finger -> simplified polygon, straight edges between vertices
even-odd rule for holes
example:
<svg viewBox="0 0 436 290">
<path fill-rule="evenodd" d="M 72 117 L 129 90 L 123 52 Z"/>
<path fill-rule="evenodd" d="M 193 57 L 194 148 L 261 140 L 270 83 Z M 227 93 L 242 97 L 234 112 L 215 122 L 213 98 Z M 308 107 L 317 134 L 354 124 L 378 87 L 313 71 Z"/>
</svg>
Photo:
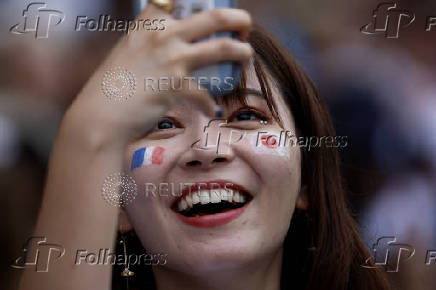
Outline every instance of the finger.
<svg viewBox="0 0 436 290">
<path fill-rule="evenodd" d="M 192 15 L 192 17 L 185 19 L 179 21 L 178 25 L 173 28 L 174 34 L 179 36 L 189 42 L 209 35 L 221 31 L 231 31 L 238 32 L 243 39 L 248 36 L 252 22 L 250 14 L 244 10 L 238 9 L 215 9 Z"/>
<path fill-rule="evenodd" d="M 133 33 L 139 31 L 139 32 L 147 30 L 147 33 L 151 34 L 156 33 L 162 33 L 162 30 L 167 30 L 168 27 L 173 25 L 173 23 L 177 21 L 169 13 L 155 5 L 150 2 L 139 14 L 133 22 L 135 24 L 133 28 L 129 26 L 129 35 L 130 33 L 134 34 L 133 38 L 137 39 L 141 39 L 145 36 L 141 33 Z M 154 29 L 150 30 L 149 26 L 152 22 L 154 27 L 156 21 L 158 21 L 159 25 L 163 25 L 162 29 Z"/>
<path fill-rule="evenodd" d="M 250 59 L 254 52 L 250 44 L 229 38 L 224 37 L 196 43 L 191 46 L 187 55 L 187 62 L 188 70 L 192 71 L 200 67 L 210 64 L 226 61 L 234 61 L 242 63 L 246 63 Z"/>
<path fill-rule="evenodd" d="M 162 9 L 158 7 L 152 3 L 149 3 L 140 13 L 137 18 L 138 19 L 146 19 L 159 17 L 166 18 L 171 18 L 171 14 L 170 14 L 163 9 Z"/>
</svg>

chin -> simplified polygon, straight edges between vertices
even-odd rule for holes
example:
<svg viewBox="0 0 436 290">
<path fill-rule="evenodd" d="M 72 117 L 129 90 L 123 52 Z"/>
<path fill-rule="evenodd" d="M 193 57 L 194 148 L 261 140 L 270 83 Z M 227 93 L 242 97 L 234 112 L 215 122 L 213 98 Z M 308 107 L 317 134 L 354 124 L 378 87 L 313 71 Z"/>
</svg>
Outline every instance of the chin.
<svg viewBox="0 0 436 290">
<path fill-rule="evenodd" d="M 208 239 L 203 239 L 200 241 L 192 241 L 192 240 L 181 242 L 176 249 L 170 250 L 168 256 L 168 262 L 167 266 L 183 272 L 188 268 L 190 272 L 199 274 L 204 272 L 213 271 L 226 270 L 243 266 L 262 259 L 266 256 L 271 255 L 271 251 L 277 251 L 280 245 L 278 244 L 267 244 L 260 238 L 266 235 L 261 233 L 246 235 L 235 231 L 232 236 L 219 237 L 211 233 Z"/>
</svg>

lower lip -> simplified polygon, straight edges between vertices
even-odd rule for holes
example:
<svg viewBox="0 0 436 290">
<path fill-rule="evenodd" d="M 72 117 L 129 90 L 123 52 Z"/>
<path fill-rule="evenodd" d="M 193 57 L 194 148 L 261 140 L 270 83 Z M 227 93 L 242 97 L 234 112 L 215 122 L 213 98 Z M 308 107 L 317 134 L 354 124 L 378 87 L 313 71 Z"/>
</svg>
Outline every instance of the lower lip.
<svg viewBox="0 0 436 290">
<path fill-rule="evenodd" d="M 208 228 L 217 227 L 228 223 L 237 218 L 242 214 L 249 203 L 246 203 L 243 207 L 224 212 L 220 213 L 213 214 L 200 216 L 191 217 L 187 217 L 180 214 L 176 213 L 177 217 L 183 222 L 188 225 L 201 228 Z"/>
</svg>

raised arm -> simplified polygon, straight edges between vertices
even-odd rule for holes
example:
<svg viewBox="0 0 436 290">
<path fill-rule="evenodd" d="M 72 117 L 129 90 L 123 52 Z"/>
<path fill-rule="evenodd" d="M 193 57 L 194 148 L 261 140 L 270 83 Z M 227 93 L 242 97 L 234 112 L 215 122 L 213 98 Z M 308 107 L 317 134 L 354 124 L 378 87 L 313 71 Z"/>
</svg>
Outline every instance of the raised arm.
<svg viewBox="0 0 436 290">
<path fill-rule="evenodd" d="M 103 248 L 113 248 L 117 227 L 118 208 L 106 203 L 101 196 L 103 182 L 107 176 L 114 173 L 123 172 L 123 158 L 126 146 L 131 142 L 139 138 L 152 128 L 157 119 L 179 100 L 189 100 L 201 107 L 208 114 L 212 114 L 215 105 L 208 93 L 203 90 L 185 90 L 144 90 L 144 77 L 155 78 L 163 76 L 178 78 L 188 76 L 198 67 L 224 60 L 247 62 L 253 53 L 249 44 L 237 40 L 227 39 L 218 39 L 197 43 L 191 41 L 218 31 L 229 30 L 238 31 L 243 38 L 248 35 L 251 24 L 250 16 L 245 11 L 234 9 L 216 10 L 198 14 L 189 19 L 175 20 L 157 8 L 150 6 L 139 15 L 138 19 L 165 18 L 165 30 L 151 31 L 140 30 L 129 34 L 121 39 L 105 61 L 90 79 L 65 114 L 51 156 L 43 200 L 34 235 L 47 237 L 47 242 L 61 245 L 65 250 L 65 255 L 50 264 L 49 271 L 44 273 L 37 272 L 33 269 L 25 270 L 20 285 L 20 290 L 75 289 L 87 290 L 110 289 L 111 279 L 111 267 L 98 265 L 93 266 L 85 263 L 75 264 L 77 250 L 83 249 L 96 253 Z M 132 95 L 110 91 L 105 95 L 102 89 L 102 81 L 107 71 L 128 79 L 133 75 L 136 79 L 136 87 Z M 123 101 L 112 99 L 128 97 Z M 182 84 L 184 88 L 189 85 L 188 81 Z"/>
</svg>

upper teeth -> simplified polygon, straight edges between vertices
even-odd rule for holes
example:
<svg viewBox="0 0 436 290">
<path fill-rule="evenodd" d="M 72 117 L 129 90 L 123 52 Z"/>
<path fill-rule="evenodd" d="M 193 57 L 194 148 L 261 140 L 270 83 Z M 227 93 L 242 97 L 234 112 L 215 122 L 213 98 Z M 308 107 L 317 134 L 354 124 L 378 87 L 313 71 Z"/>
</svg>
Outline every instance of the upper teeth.
<svg viewBox="0 0 436 290">
<path fill-rule="evenodd" d="M 198 191 L 187 194 L 179 200 L 177 205 L 180 212 L 193 207 L 193 205 L 198 204 L 218 203 L 222 201 L 234 202 L 243 203 L 246 201 L 246 197 L 238 191 L 229 189 L 203 189 Z"/>
</svg>

